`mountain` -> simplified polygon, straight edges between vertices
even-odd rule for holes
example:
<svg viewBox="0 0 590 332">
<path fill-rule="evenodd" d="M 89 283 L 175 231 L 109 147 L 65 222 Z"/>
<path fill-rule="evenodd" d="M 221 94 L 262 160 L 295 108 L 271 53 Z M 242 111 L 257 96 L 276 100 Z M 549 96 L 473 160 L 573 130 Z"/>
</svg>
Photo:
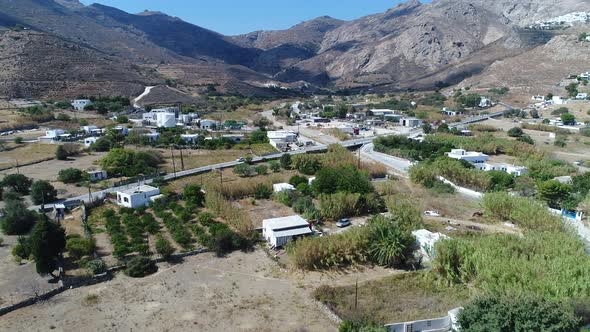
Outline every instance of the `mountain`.
<svg viewBox="0 0 590 332">
<path fill-rule="evenodd" d="M 413 0 L 384 12 L 349 21 L 342 21 L 327 16 L 300 23 L 286 30 L 259 31 L 237 36 L 226 36 L 158 12 L 147 11 L 137 14 L 132 14 L 110 7 L 96 4 L 85 6 L 76 0 L 0 0 L 0 25 L 4 43 L 16 49 L 0 48 L 0 63 L 10 63 L 15 66 L 0 75 L 4 95 L 44 96 L 59 93 L 66 81 L 69 87 L 63 94 L 90 88 L 89 70 L 66 64 L 69 57 L 93 69 L 100 80 L 125 87 L 119 90 L 133 95 L 139 86 L 172 81 L 177 90 L 188 95 L 197 95 L 213 85 L 221 92 L 255 95 L 274 95 L 288 91 L 279 87 L 303 91 L 310 88 L 394 90 L 425 89 L 458 83 L 467 78 L 480 76 L 501 61 L 519 57 L 526 59 L 525 55 L 568 35 L 567 31 L 550 32 L 524 30 L 525 26 L 537 21 L 577 11 L 590 11 L 588 0 L 505 0 L 493 2 L 488 0 L 435 0 L 426 4 Z M 6 60 L 17 50 L 21 51 L 17 61 Z M 29 44 L 20 44 L 14 39 L 19 33 Z M 36 50 L 43 50 L 53 56 L 31 55 Z M 61 41 L 48 46 L 43 39 Z M 16 77 L 27 84 L 9 81 Z M 59 66 L 65 66 L 66 70 L 58 73 Z M 37 71 L 55 74 L 44 76 Z"/>
</svg>

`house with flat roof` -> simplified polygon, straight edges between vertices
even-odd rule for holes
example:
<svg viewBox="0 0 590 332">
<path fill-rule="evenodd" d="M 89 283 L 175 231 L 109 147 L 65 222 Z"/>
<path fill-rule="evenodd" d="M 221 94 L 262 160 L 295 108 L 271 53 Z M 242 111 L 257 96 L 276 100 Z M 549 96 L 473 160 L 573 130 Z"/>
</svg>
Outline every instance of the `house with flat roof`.
<svg viewBox="0 0 590 332">
<path fill-rule="evenodd" d="M 75 110 L 80 111 L 84 110 L 86 106 L 88 106 L 92 104 L 92 101 L 88 99 L 75 99 L 77 100 L 73 100 L 71 103 L 72 106 Z"/>
<path fill-rule="evenodd" d="M 295 187 L 292 185 L 288 183 L 276 183 L 278 184 L 273 184 L 273 192 L 275 192 L 275 193 L 284 191 L 289 190 L 287 191 L 295 190 Z"/>
<path fill-rule="evenodd" d="M 418 127 L 422 125 L 422 121 L 420 119 L 414 118 L 403 118 L 400 120 L 400 124 L 405 127 L 413 128 Z"/>
<path fill-rule="evenodd" d="M 151 200 L 149 199 L 160 194 L 159 188 L 154 187 L 147 185 L 139 185 L 139 186 L 130 188 L 122 191 L 117 191 L 117 205 L 130 208 L 136 208 L 148 205 Z"/>
<path fill-rule="evenodd" d="M 485 163 L 489 158 L 489 156 L 480 152 L 468 151 L 461 149 L 452 149 L 451 152 L 447 153 L 448 157 L 453 159 L 462 160 L 475 164 Z"/>
<path fill-rule="evenodd" d="M 287 149 L 289 144 L 297 142 L 298 136 L 295 132 L 289 131 L 268 131 L 267 135 L 270 144 L 277 149 L 282 151 Z"/>
<path fill-rule="evenodd" d="M 291 216 L 263 220 L 263 236 L 272 247 L 282 247 L 288 243 L 288 242 L 298 238 L 311 235 L 313 232 L 309 223 L 304 219 L 298 215 Z"/>
</svg>

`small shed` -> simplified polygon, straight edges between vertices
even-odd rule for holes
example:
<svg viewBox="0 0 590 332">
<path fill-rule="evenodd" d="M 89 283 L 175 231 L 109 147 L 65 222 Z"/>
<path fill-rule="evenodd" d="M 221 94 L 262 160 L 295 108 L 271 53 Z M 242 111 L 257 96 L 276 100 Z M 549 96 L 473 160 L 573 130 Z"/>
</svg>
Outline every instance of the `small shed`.
<svg viewBox="0 0 590 332">
<path fill-rule="evenodd" d="M 291 216 L 263 220 L 263 236 L 272 247 L 282 247 L 290 241 L 294 239 L 312 234 L 311 225 L 299 215 L 295 215 Z"/>
</svg>

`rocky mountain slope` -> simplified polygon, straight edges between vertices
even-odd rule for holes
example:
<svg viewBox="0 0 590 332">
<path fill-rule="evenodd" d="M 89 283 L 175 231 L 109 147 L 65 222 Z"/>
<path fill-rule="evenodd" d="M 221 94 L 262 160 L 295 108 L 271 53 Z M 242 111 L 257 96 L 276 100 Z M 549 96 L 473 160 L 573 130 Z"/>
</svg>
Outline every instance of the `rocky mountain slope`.
<svg viewBox="0 0 590 332">
<path fill-rule="evenodd" d="M 435 0 L 425 5 L 413 0 L 381 13 L 346 22 L 328 17 L 320 17 L 281 31 L 260 31 L 238 36 L 226 36 L 157 12 L 130 14 L 114 8 L 101 5 L 84 6 L 76 0 L 0 0 L 0 27 L 24 26 L 38 33 L 65 41 L 83 50 L 90 68 L 97 68 L 106 79 L 110 75 L 104 64 L 108 58 L 123 75 L 112 75 L 113 82 L 121 82 L 120 76 L 130 77 L 130 84 L 145 84 L 154 80 L 175 80 L 186 92 L 197 93 L 209 84 L 217 84 L 221 91 L 250 94 L 273 93 L 266 86 L 305 87 L 311 85 L 336 89 L 347 88 L 391 90 L 413 88 L 429 88 L 457 83 L 466 78 L 483 72 L 496 62 L 524 54 L 545 44 L 557 36 L 542 32 L 525 31 L 522 27 L 536 21 L 576 11 L 590 11 L 590 3 L 586 0 L 505 0 L 499 1 L 477 0 Z M 61 89 L 60 81 L 87 83 L 74 71 L 55 76 L 56 86 L 50 86 L 51 77 L 42 84 L 29 83 L 28 88 L 11 90 L 16 83 L 2 80 L 19 71 L 22 82 L 41 82 L 27 67 L 27 61 L 36 61 L 36 56 L 21 56 L 16 68 L 0 76 L 0 83 L 4 88 L 4 95 L 40 95 Z M 62 65 L 59 58 L 82 56 L 57 43 L 52 54 L 61 53 L 53 66 L 51 57 L 30 66 L 37 69 L 41 64 L 49 66 L 49 72 Z M 32 50 L 46 47 L 39 38 L 32 38 L 26 46 Z M 0 59 L 5 59 L 9 54 L 7 49 L 0 49 Z M 122 91 L 136 90 L 132 87 Z"/>
</svg>

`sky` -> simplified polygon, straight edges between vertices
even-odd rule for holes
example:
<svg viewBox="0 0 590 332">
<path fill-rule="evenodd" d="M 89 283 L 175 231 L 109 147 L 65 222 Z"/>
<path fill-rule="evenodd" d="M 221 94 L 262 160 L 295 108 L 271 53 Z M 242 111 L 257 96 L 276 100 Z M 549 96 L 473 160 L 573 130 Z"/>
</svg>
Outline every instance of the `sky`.
<svg viewBox="0 0 590 332">
<path fill-rule="evenodd" d="M 137 13 L 147 9 L 153 11 L 160 11 L 172 16 L 176 16 L 190 23 L 228 35 L 242 34 L 259 30 L 269 30 L 286 29 L 303 21 L 326 15 L 336 18 L 346 20 L 353 19 L 370 14 L 382 12 L 399 4 L 402 0 L 140 0 L 80 0 L 85 4 L 98 3 L 118 8 L 130 13 Z"/>
</svg>

